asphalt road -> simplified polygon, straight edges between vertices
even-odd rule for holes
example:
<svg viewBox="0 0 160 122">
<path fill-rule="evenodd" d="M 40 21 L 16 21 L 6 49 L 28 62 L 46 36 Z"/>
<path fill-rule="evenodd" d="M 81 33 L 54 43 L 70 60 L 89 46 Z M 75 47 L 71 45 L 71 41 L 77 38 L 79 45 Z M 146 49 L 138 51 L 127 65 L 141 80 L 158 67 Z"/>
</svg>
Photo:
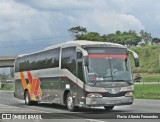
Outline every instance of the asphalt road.
<svg viewBox="0 0 160 122">
<path fill-rule="evenodd" d="M 120 115 L 124 115 L 124 117 L 129 115 L 133 115 L 133 117 L 137 115 L 143 115 L 151 113 L 151 115 L 155 115 L 156 117 L 156 113 L 160 113 L 160 100 L 147 100 L 135 99 L 134 103 L 131 105 L 119 106 L 115 107 L 112 111 L 106 111 L 103 107 L 93 108 L 80 108 L 78 112 L 70 112 L 66 110 L 65 106 L 63 106 L 55 104 L 48 104 L 42 103 L 36 106 L 27 106 L 25 105 L 23 100 L 20 100 L 16 98 L 14 98 L 13 93 L 13 92 L 0 91 L 0 113 L 16 113 L 18 114 L 33 113 L 37 115 L 40 114 L 44 113 L 42 114 L 49 118 L 48 119 L 36 120 L 32 120 L 35 121 L 42 121 L 46 122 L 51 121 L 64 122 L 62 121 L 68 122 L 72 122 L 70 121 L 77 122 L 125 122 L 136 122 L 134 121 L 148 122 L 152 121 L 153 122 L 158 122 L 160 121 L 160 117 L 159 115 L 159 119 L 138 119 L 136 116 L 136 119 L 107 119 Z M 18 122 L 23 120 L 3 120 L 5 119 L 1 120 L 0 121 L 1 122 L 8 122 L 13 121 Z M 24 122 L 29 120 L 24 120 L 22 121 Z"/>
</svg>

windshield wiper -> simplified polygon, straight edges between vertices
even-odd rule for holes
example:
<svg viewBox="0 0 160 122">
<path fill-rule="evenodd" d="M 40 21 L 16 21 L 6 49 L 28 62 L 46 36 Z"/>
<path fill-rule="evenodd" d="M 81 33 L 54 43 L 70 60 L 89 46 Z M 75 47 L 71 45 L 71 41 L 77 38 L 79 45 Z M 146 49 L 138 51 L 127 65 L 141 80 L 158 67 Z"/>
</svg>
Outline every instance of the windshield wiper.
<svg viewBox="0 0 160 122">
<path fill-rule="evenodd" d="M 112 77 L 112 78 L 117 76 L 105 76 L 102 78 L 105 78 Z"/>
</svg>

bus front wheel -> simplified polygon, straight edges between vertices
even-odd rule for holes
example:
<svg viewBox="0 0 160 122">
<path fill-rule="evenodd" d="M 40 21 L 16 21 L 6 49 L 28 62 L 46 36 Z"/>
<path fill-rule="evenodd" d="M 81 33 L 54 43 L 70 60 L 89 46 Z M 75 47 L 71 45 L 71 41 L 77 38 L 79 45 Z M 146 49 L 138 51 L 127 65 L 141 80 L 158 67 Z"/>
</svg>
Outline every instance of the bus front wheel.
<svg viewBox="0 0 160 122">
<path fill-rule="evenodd" d="M 112 110 L 114 107 L 115 106 L 104 106 L 105 110 Z"/>
<path fill-rule="evenodd" d="M 72 96 L 71 93 L 69 93 L 67 94 L 66 105 L 68 110 L 71 111 L 76 111 L 77 110 L 77 106 L 74 105 L 74 101 Z"/>
<path fill-rule="evenodd" d="M 28 91 L 25 91 L 25 104 L 27 105 L 31 105 L 30 95 Z"/>
<path fill-rule="evenodd" d="M 25 91 L 25 104 L 28 105 L 37 105 L 39 103 L 36 101 L 31 101 L 30 99 L 30 95 L 28 91 Z"/>
</svg>

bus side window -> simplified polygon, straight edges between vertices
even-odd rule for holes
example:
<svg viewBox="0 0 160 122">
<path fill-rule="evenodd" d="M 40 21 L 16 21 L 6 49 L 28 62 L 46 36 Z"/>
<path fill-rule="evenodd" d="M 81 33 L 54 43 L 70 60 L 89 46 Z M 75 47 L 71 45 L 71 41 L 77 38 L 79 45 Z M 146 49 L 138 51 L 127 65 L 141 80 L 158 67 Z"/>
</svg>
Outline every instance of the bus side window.
<svg viewBox="0 0 160 122">
<path fill-rule="evenodd" d="M 74 47 L 71 47 L 67 48 L 62 48 L 62 54 L 61 63 L 61 67 L 62 69 L 66 69 L 70 71 L 73 75 L 76 75 L 76 48 Z"/>
<path fill-rule="evenodd" d="M 82 61 L 78 61 L 77 64 L 77 68 L 78 68 L 77 72 L 77 76 L 80 80 L 84 82 L 85 81 L 83 69 Z"/>
</svg>

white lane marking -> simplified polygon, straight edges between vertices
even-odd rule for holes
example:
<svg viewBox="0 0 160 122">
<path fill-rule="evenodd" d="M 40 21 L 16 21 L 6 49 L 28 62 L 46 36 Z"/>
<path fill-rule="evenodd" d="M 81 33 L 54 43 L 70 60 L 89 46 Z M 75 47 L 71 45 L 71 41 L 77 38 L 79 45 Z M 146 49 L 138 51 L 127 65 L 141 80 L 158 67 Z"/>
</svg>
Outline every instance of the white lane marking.
<svg viewBox="0 0 160 122">
<path fill-rule="evenodd" d="M 1 106 L 5 106 L 7 105 L 1 104 L 0 105 Z"/>
<path fill-rule="evenodd" d="M 18 107 L 14 107 L 4 106 L 0 106 L 0 109 L 14 109 Z"/>
<path fill-rule="evenodd" d="M 51 113 L 49 112 L 38 110 L 32 109 L 28 108 L 30 109 L 26 108 L 20 107 L 8 105 L 0 104 L 0 106 L 5 106 L 9 108 L 9 107 L 13 108 L 11 107 L 17 108 L 17 111 L 20 111 L 18 109 L 22 110 L 35 111 L 45 113 Z"/>
<path fill-rule="evenodd" d="M 14 94 L 14 91 L 12 91 L 0 90 L 0 92 L 13 92 Z"/>
<path fill-rule="evenodd" d="M 4 111 L 9 112 L 7 111 L 12 112 L 10 111 L 14 112 L 18 112 L 16 111 L 20 112 L 24 112 L 25 111 L 26 113 L 26 110 L 17 110 L 5 109 L 0 109 L 0 110 L 4 112 Z"/>
<path fill-rule="evenodd" d="M 108 122 L 110 121 L 105 121 L 93 119 L 84 119 L 90 122 Z"/>
</svg>

